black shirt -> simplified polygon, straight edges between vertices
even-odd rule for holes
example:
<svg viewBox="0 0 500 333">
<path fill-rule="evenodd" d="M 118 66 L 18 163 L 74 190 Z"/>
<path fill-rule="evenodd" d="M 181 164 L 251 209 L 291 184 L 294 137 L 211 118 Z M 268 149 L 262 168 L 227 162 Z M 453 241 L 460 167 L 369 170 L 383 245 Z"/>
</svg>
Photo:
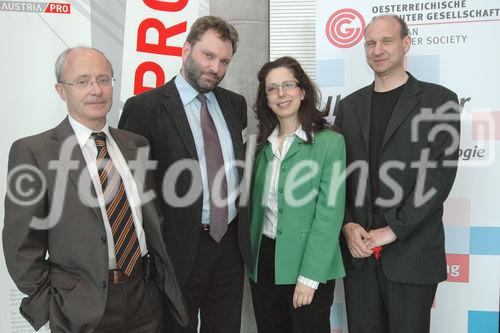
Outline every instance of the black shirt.
<svg viewBox="0 0 500 333">
<path fill-rule="evenodd" d="M 374 203 L 379 196 L 379 185 L 380 179 L 379 175 L 380 159 L 380 153 L 386 129 L 390 118 L 403 89 L 404 85 L 401 86 L 386 92 L 379 92 L 373 91 L 372 96 L 371 107 L 369 149 L 369 171 L 371 194 L 373 207 L 377 207 Z"/>
</svg>

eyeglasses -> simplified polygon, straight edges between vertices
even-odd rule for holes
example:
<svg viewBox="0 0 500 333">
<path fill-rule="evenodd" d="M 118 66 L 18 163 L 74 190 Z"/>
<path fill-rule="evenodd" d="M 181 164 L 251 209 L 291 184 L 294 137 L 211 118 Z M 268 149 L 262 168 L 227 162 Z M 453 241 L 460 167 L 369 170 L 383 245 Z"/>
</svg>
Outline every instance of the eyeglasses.
<svg viewBox="0 0 500 333">
<path fill-rule="evenodd" d="M 113 78 L 109 76 L 105 75 L 106 76 L 100 76 L 93 80 L 89 77 L 87 76 L 83 76 L 78 78 L 73 81 L 69 82 L 65 81 L 61 81 L 58 83 L 65 84 L 66 84 L 70 86 L 73 86 L 78 89 L 83 89 L 88 88 L 91 84 L 95 82 L 99 87 L 109 87 L 113 85 L 113 84 L 116 80 Z"/>
<path fill-rule="evenodd" d="M 274 83 L 265 88 L 265 92 L 268 96 L 269 95 L 277 94 L 279 89 L 281 88 L 282 90 L 287 91 L 292 90 L 300 86 L 299 82 L 293 81 L 285 81 L 280 84 Z"/>
</svg>

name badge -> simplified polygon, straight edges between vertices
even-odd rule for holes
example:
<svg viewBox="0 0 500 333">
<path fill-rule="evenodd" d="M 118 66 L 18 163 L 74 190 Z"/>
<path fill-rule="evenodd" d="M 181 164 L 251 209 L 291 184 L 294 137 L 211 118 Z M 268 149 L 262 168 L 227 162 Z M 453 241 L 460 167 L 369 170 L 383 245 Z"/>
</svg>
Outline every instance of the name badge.
<svg viewBox="0 0 500 333">
<path fill-rule="evenodd" d="M 246 127 L 246 128 L 242 130 L 241 134 L 242 136 L 242 140 L 243 144 L 247 144 L 246 143 L 248 139 L 248 127 Z"/>
</svg>

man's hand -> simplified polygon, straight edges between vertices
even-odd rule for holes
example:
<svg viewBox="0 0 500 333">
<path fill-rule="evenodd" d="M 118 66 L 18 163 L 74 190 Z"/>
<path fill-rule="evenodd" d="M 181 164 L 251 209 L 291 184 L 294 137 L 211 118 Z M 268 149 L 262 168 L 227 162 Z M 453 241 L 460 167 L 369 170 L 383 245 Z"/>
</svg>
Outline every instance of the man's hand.
<svg viewBox="0 0 500 333">
<path fill-rule="evenodd" d="M 343 226 L 343 233 L 346 239 L 349 250 L 352 256 L 356 258 L 364 258 L 368 257 L 372 254 L 372 250 L 367 247 L 366 243 L 370 240 L 371 236 L 365 229 L 358 224 L 353 222 L 349 222 Z"/>
<path fill-rule="evenodd" d="M 312 302 L 316 289 L 307 286 L 299 282 L 298 281 L 295 287 L 293 298 L 293 307 L 296 309 L 304 305 L 308 305 Z"/>
<path fill-rule="evenodd" d="M 369 230 L 370 237 L 365 239 L 364 242 L 365 246 L 371 251 L 374 247 L 381 246 L 391 243 L 397 239 L 397 237 L 390 227 L 388 226 L 382 228 Z"/>
</svg>

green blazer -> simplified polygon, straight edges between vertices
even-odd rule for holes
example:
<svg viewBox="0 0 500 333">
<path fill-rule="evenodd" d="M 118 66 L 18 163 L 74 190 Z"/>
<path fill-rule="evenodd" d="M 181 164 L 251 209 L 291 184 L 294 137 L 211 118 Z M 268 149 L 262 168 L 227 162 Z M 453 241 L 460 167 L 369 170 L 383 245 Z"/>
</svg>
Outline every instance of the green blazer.
<svg viewBox="0 0 500 333">
<path fill-rule="evenodd" d="M 275 284 L 296 284 L 299 275 L 323 283 L 331 279 L 344 277 L 345 273 L 339 245 L 339 235 L 344 214 L 345 196 L 345 144 L 342 135 L 330 130 L 315 133 L 313 144 L 308 144 L 296 137 L 281 164 L 278 185 L 278 217 L 276 238 L 275 267 Z M 265 218 L 266 203 L 271 178 L 273 155 L 270 142 L 265 144 L 256 156 L 251 195 L 251 243 L 255 270 L 248 276 L 257 283 L 258 261 L 260 244 Z"/>
</svg>

